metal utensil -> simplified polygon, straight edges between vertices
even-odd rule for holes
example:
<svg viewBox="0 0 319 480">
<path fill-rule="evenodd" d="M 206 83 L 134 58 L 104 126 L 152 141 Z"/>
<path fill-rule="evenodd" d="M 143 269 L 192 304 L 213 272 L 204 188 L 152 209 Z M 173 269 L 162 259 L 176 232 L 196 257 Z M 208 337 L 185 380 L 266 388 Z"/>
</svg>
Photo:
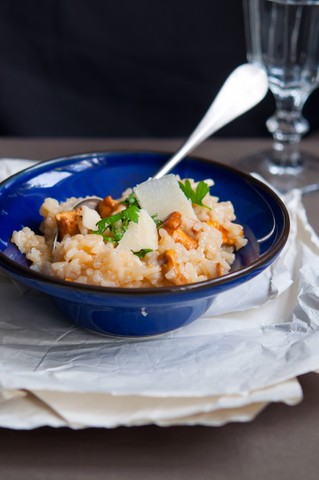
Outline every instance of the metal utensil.
<svg viewBox="0 0 319 480">
<path fill-rule="evenodd" d="M 217 96 L 199 124 L 191 135 L 178 151 L 154 176 L 154 178 L 159 178 L 171 171 L 183 158 L 197 147 L 201 143 L 218 130 L 259 103 L 263 99 L 267 92 L 268 88 L 268 79 L 264 69 L 254 64 L 247 63 L 240 66 L 235 69 L 226 80 Z"/>
</svg>

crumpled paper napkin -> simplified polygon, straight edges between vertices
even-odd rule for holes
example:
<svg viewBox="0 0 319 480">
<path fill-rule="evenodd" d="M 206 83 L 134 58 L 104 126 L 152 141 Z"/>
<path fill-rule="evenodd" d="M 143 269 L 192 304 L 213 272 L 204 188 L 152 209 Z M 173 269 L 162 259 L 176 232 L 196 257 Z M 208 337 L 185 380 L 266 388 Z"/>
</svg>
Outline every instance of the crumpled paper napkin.
<svg viewBox="0 0 319 480">
<path fill-rule="evenodd" d="M 167 425 L 222 425 L 231 421 L 250 421 L 270 402 L 284 402 L 291 406 L 302 400 L 302 390 L 295 376 L 319 369 L 319 240 L 307 220 L 300 192 L 295 190 L 284 197 L 291 219 L 291 232 L 285 249 L 273 265 L 253 280 L 232 290 L 232 294 L 221 294 L 210 310 L 197 321 L 183 329 L 166 335 L 142 340 L 129 340 L 106 337 L 82 330 L 72 324 L 57 311 L 47 296 L 12 282 L 4 274 L 0 274 L 0 425 L 9 428 L 34 428 L 42 425 L 67 426 L 74 428 L 127 426 L 148 424 Z M 6 174 L 12 173 L 11 168 L 22 168 L 27 164 L 7 160 Z"/>
</svg>

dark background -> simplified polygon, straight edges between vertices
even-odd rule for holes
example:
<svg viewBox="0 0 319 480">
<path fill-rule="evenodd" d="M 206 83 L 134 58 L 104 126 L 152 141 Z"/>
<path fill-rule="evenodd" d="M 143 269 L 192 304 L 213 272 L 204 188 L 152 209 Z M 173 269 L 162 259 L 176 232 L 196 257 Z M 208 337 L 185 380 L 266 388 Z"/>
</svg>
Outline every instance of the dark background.
<svg viewBox="0 0 319 480">
<path fill-rule="evenodd" d="M 0 136 L 43 136 L 166 137 L 188 136 L 207 109 L 227 75 L 238 65 L 246 61 L 241 0 L 112 0 L 0 0 Z M 218 136 L 268 136 L 264 121 L 274 112 L 273 96 L 269 93 L 264 101 L 248 113 L 219 132 Z M 312 131 L 319 128 L 318 104 L 319 96 L 316 91 L 307 103 L 304 112 L 311 125 Z"/>
</svg>

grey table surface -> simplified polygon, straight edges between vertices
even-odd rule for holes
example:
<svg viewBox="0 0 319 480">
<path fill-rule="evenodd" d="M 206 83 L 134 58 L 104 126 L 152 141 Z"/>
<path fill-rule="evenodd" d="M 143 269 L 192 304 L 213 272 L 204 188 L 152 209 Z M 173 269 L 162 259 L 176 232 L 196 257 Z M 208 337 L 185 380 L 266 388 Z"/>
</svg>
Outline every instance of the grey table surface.
<svg viewBox="0 0 319 480">
<path fill-rule="evenodd" d="M 299 378 L 304 394 L 304 399 L 299 405 L 291 407 L 281 404 L 270 404 L 254 421 L 247 423 L 234 423 L 216 428 L 199 426 L 161 427 L 151 426 L 128 428 L 123 427 L 110 430 L 92 428 L 76 431 L 65 428 L 57 429 L 45 427 L 29 431 L 0 429 L 0 479 L 7 480 L 23 478 L 52 480 L 59 479 L 100 479 L 129 480 L 190 479 L 285 480 L 305 479 L 314 480 L 319 479 L 319 376 L 314 372 Z M 0 139 L 0 157 L 29 158 L 40 160 L 83 152 L 130 148 L 148 150 L 176 151 L 182 140 L 132 139 L 11 139 Z M 242 157 L 270 146 L 270 140 L 248 139 L 215 139 L 208 141 L 196 150 L 196 154 L 228 164 L 233 164 Z M 318 213 L 319 193 L 314 193 L 304 198 L 309 220 L 319 234 L 319 218 Z M 319 156 L 319 138 L 309 137 L 303 141 L 303 149 Z"/>
</svg>

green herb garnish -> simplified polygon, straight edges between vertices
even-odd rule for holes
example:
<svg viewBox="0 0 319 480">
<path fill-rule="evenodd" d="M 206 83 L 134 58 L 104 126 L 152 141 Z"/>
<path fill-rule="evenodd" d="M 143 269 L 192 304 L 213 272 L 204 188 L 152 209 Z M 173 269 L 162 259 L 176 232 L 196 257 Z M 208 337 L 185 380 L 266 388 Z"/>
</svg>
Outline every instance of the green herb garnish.
<svg viewBox="0 0 319 480">
<path fill-rule="evenodd" d="M 203 203 L 202 201 L 204 198 L 209 192 L 210 188 L 208 184 L 203 181 L 201 181 L 197 184 L 196 189 L 197 190 L 193 190 L 190 181 L 186 178 L 185 183 L 179 182 L 179 185 L 181 189 L 187 198 L 191 200 L 192 204 L 196 204 L 200 206 L 202 206 L 211 210 L 211 208 L 204 204 Z"/>
<path fill-rule="evenodd" d="M 151 252 L 154 250 L 150 249 L 142 249 L 138 251 L 133 251 L 132 249 L 133 254 L 137 256 L 141 259 L 145 257 L 146 254 Z"/>
<path fill-rule="evenodd" d="M 121 202 L 121 204 L 129 206 L 134 205 L 139 206 L 137 199 L 134 193 L 135 192 L 131 192 L 128 197 Z"/>
<path fill-rule="evenodd" d="M 163 221 L 157 218 L 158 216 L 158 215 L 156 212 L 155 214 L 151 216 L 151 217 L 155 223 L 157 228 L 157 229 L 161 228 L 161 227 L 163 223 Z"/>
<path fill-rule="evenodd" d="M 123 210 L 120 212 L 105 218 L 101 219 L 97 224 L 97 229 L 91 233 L 102 235 L 105 241 L 110 241 L 115 243 L 120 241 L 128 227 L 129 222 L 132 221 L 138 224 L 139 212 L 139 207 L 134 204 Z"/>
</svg>

